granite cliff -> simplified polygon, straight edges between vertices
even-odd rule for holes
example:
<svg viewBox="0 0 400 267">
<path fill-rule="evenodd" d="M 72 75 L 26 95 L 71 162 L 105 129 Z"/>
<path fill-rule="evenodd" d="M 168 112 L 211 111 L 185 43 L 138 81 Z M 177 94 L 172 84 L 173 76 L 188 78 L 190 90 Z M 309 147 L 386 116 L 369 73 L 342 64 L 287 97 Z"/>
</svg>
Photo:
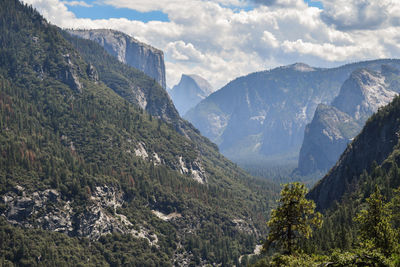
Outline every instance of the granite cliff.
<svg viewBox="0 0 400 267">
<path fill-rule="evenodd" d="M 162 51 L 141 42 L 128 35 L 118 31 L 105 29 L 98 29 L 94 30 L 68 30 L 69 33 L 83 38 L 98 42 L 109 53 L 118 59 L 119 61 L 136 68 L 142 71 L 149 76 L 153 78 L 164 88 L 166 87 L 164 56 Z"/>
</svg>

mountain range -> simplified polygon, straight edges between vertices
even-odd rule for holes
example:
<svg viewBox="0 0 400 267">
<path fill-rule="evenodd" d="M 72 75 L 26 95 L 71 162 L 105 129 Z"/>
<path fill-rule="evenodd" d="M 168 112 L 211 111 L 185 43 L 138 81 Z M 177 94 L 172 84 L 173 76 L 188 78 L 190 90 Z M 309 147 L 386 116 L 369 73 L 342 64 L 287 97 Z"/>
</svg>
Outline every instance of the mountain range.
<svg viewBox="0 0 400 267">
<path fill-rule="evenodd" d="M 400 60 L 390 59 L 383 59 L 350 64 L 335 68 L 316 68 L 300 63 L 265 71 L 254 73 L 235 79 L 203 100 L 195 107 L 187 112 L 185 117 L 206 136 L 218 145 L 221 152 L 229 158 L 239 163 L 254 162 L 264 159 L 284 161 L 297 160 L 304 137 L 304 132 L 307 124 L 311 122 L 318 105 L 331 103 L 339 93 L 341 87 L 355 70 L 363 68 L 373 71 L 379 71 L 382 65 L 398 68 L 400 64 Z"/>
</svg>

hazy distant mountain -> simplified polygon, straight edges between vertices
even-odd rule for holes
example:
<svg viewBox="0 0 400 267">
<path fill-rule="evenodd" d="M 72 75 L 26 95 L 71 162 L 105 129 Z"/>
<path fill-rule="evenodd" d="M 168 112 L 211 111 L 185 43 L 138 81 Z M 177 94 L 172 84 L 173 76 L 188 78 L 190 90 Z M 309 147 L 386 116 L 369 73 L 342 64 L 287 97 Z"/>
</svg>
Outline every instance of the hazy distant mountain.
<svg viewBox="0 0 400 267">
<path fill-rule="evenodd" d="M 398 75 L 395 80 L 392 74 L 385 79 L 384 72 L 378 73 L 364 69 L 360 69 L 353 72 L 350 77 L 343 85 L 338 96 L 334 100 L 331 106 L 319 105 L 316 111 L 312 122 L 306 126 L 304 140 L 299 157 L 299 165 L 298 169 L 301 175 L 306 175 L 318 171 L 326 171 L 334 165 L 348 144 L 361 130 L 366 120 L 381 107 L 389 103 L 398 94 L 393 90 L 397 90 L 396 86 L 392 87 L 391 84 L 400 79 Z"/>
<path fill-rule="evenodd" d="M 400 61 L 387 59 L 355 63 L 329 69 L 315 68 L 299 63 L 266 71 L 254 73 L 233 80 L 225 86 L 202 101 L 185 115 L 186 119 L 193 123 L 203 134 L 219 145 L 221 152 L 235 161 L 240 162 L 251 160 L 255 161 L 261 157 L 287 159 L 297 159 L 303 139 L 305 127 L 312 119 L 318 105 L 331 103 L 338 94 L 343 83 L 355 69 L 364 68 L 378 71 L 383 63 L 389 66 L 400 66 Z"/>
<path fill-rule="evenodd" d="M 190 109 L 195 106 L 214 91 L 212 87 L 207 80 L 197 75 L 189 75 L 183 74 L 179 83 L 169 90 L 168 91 L 173 101 L 175 106 L 181 115 L 183 115 Z"/>
<path fill-rule="evenodd" d="M 68 30 L 69 33 L 83 38 L 98 42 L 109 53 L 117 58 L 121 62 L 125 63 L 142 71 L 149 76 L 153 78 L 164 88 L 166 88 L 165 68 L 163 52 L 147 44 L 142 43 L 130 36 L 118 31 L 105 29 L 98 29 L 94 30 Z"/>
</svg>

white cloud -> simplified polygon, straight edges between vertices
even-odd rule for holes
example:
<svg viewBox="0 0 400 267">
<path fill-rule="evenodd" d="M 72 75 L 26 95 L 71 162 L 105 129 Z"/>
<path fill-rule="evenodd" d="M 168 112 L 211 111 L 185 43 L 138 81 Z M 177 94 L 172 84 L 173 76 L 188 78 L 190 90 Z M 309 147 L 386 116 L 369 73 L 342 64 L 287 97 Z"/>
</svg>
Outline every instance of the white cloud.
<svg viewBox="0 0 400 267">
<path fill-rule="evenodd" d="M 89 7 L 93 7 L 93 5 L 89 4 L 85 3 L 87 2 L 81 1 L 63 1 L 62 3 L 68 6 L 74 6 Z"/>
<path fill-rule="evenodd" d="M 309 7 L 301 0 L 164 0 L 153 1 L 133 0 L 100 0 L 96 1 L 120 8 L 124 7 L 144 12 L 157 10 L 168 14 L 169 22 L 156 21 L 144 22 L 128 20 L 124 18 L 96 20 L 76 18 L 60 0 L 25 0 L 39 10 L 52 23 L 65 28 L 109 28 L 119 30 L 131 35 L 140 40 L 165 51 L 168 85 L 172 86 L 178 82 L 182 73 L 193 73 L 198 74 L 209 80 L 217 89 L 236 77 L 252 72 L 300 61 L 317 66 L 332 66 L 352 61 L 376 58 L 400 56 L 400 1 L 396 0 L 321 0 L 324 6 L 323 10 L 313 7 Z M 253 9 L 242 8 L 251 1 Z M 241 7 L 236 9 L 231 6 Z"/>
<path fill-rule="evenodd" d="M 250 0 L 253 2 L 257 4 L 268 6 L 272 6 L 289 7 L 301 7 L 307 5 L 301 0 Z"/>
<path fill-rule="evenodd" d="M 175 41 L 177 42 L 172 42 L 167 45 L 167 47 L 166 52 L 171 55 L 172 59 L 180 61 L 182 61 L 201 62 L 204 57 L 204 55 L 195 48 L 193 44 L 190 43 L 186 44 L 185 42 L 181 41 Z"/>
<path fill-rule="evenodd" d="M 337 0 L 333 1 L 329 0 L 322 0 L 324 7 L 324 11 L 322 15 L 323 20 L 329 24 L 331 24 L 342 30 L 346 30 L 363 29 L 367 30 L 379 28 L 386 26 L 394 21 L 398 21 L 400 17 L 400 1 L 396 0 L 379 0 L 375 1 L 367 0 Z"/>
</svg>

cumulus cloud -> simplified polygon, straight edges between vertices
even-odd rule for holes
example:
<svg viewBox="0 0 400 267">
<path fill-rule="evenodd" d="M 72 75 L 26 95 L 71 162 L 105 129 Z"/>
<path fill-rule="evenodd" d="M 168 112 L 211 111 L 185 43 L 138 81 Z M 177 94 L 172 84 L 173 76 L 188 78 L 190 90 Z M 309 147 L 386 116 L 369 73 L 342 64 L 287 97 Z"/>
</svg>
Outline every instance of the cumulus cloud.
<svg viewBox="0 0 400 267">
<path fill-rule="evenodd" d="M 193 44 L 190 43 L 186 44 L 185 42 L 181 41 L 175 41 L 177 42 L 172 42 L 167 45 L 167 47 L 166 52 L 170 55 L 171 55 L 172 59 L 182 61 L 201 62 L 201 61 L 204 57 L 204 55 L 195 48 Z"/>
<path fill-rule="evenodd" d="M 306 4 L 301 0 L 251 0 L 252 2 L 260 5 L 271 6 L 290 7 L 294 7 L 305 6 Z"/>
<path fill-rule="evenodd" d="M 334 26 L 341 30 L 368 30 L 380 28 L 384 26 L 387 26 L 395 21 L 399 22 L 400 1 L 396 0 L 381 0 L 377 1 L 363 0 L 338 0 L 334 1 L 328 0 L 322 0 L 324 7 L 324 11 L 322 14 L 322 18 L 325 22 Z"/>
<path fill-rule="evenodd" d="M 68 6 L 74 6 L 89 7 L 93 7 L 93 5 L 89 4 L 85 3 L 87 2 L 81 1 L 63 1 L 62 3 Z"/>
<path fill-rule="evenodd" d="M 68 9 L 65 3 L 58 0 L 25 0 L 35 7 L 49 20 L 60 27 L 69 28 L 108 28 L 122 31 L 165 52 L 168 86 L 172 86 L 178 82 L 182 73 L 193 73 L 201 75 L 212 83 L 214 87 L 218 88 L 235 78 L 249 73 L 300 61 L 317 66 L 332 66 L 358 60 L 387 57 L 398 57 L 400 53 L 400 31 L 399 24 L 400 4 L 395 0 L 368 1 L 364 0 L 321 0 L 324 6 L 323 10 L 313 7 L 309 7 L 301 0 L 164 0 L 153 1 L 133 0 L 99 0 L 95 2 L 111 5 L 118 8 L 128 8 L 143 12 L 154 11 L 161 11 L 168 15 L 169 21 L 165 22 L 157 21 L 142 22 L 123 18 L 96 20 L 77 18 Z M 251 2 L 253 8 L 242 8 Z"/>
</svg>

